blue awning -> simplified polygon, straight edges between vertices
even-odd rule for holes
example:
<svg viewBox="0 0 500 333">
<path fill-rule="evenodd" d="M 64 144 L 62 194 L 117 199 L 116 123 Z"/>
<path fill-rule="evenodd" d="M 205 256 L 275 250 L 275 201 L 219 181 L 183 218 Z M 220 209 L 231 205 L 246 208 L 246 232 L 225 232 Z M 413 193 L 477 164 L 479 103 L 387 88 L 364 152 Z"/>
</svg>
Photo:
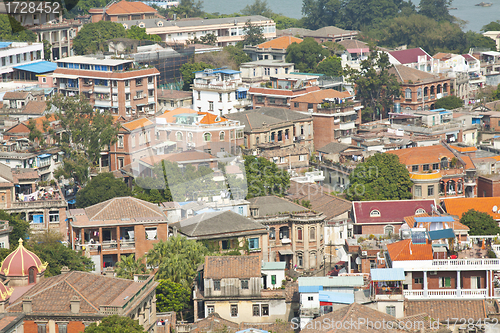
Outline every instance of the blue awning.
<svg viewBox="0 0 500 333">
<path fill-rule="evenodd" d="M 38 74 L 52 72 L 57 68 L 57 64 L 47 61 L 42 61 L 34 63 L 33 63 L 12 67 L 15 69 L 26 71 Z"/>
<path fill-rule="evenodd" d="M 246 88 L 239 88 L 235 91 L 240 92 L 244 92 L 249 90 Z"/>
<path fill-rule="evenodd" d="M 323 291 L 319 293 L 319 301 L 322 302 L 337 303 L 346 304 L 350 304 L 354 303 L 354 293 L 330 292 Z"/>
<path fill-rule="evenodd" d="M 316 293 L 323 290 L 323 286 L 299 286 L 299 293 Z"/>
<path fill-rule="evenodd" d="M 371 278 L 372 281 L 404 281 L 405 279 L 404 269 L 402 268 L 381 268 L 379 269 L 372 269 L 370 270 Z"/>
<path fill-rule="evenodd" d="M 430 240 L 455 238 L 455 235 L 453 229 L 449 228 L 448 229 L 436 230 L 434 231 L 430 231 L 428 232 Z"/>
<path fill-rule="evenodd" d="M 43 158 L 47 158 L 51 156 L 51 154 L 41 154 L 43 155 L 39 155 L 38 158 L 43 159 Z"/>
<path fill-rule="evenodd" d="M 69 204 L 75 204 L 76 202 L 76 200 L 74 199 L 67 202 Z"/>
<path fill-rule="evenodd" d="M 5 48 L 9 47 L 12 43 L 13 42 L 0 42 L 0 48 Z"/>
</svg>

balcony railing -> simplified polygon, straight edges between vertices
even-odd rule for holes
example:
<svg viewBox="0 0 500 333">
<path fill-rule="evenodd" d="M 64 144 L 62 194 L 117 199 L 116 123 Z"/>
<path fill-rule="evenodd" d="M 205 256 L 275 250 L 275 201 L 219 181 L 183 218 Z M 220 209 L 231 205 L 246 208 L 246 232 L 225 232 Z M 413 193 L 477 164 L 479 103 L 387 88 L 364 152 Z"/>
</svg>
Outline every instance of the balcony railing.
<svg viewBox="0 0 500 333">
<path fill-rule="evenodd" d="M 404 294 L 405 298 L 410 299 L 422 299 L 429 298 L 433 299 L 454 298 L 485 298 L 487 295 L 487 289 L 439 289 L 435 290 L 404 290 Z"/>
<path fill-rule="evenodd" d="M 120 247 L 121 249 L 130 248 L 135 248 L 135 240 L 121 240 L 120 243 Z"/>
<path fill-rule="evenodd" d="M 112 240 L 108 241 L 103 241 L 103 245 L 102 246 L 103 250 L 114 249 L 118 248 L 117 247 L 117 241 L 115 240 Z"/>
</svg>

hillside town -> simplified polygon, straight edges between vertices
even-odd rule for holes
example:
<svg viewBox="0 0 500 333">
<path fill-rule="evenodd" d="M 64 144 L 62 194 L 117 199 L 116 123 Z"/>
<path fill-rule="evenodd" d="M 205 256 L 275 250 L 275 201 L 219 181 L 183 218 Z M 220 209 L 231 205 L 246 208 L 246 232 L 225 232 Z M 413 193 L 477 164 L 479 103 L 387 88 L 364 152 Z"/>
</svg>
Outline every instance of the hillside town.
<svg viewBox="0 0 500 333">
<path fill-rule="evenodd" d="M 422 0 L 417 7 L 406 1 L 387 0 L 395 7 L 389 21 L 377 21 L 379 6 L 370 0 L 371 13 L 352 13 L 359 0 L 347 0 L 336 11 L 324 0 L 304 1 L 300 21 L 270 11 L 265 0 L 257 0 L 233 15 L 205 12 L 193 0 L 146 2 L 120 0 L 105 2 L 82 0 L 77 6 L 41 15 L 11 12 L 10 5 L 1 4 L 0 29 L 0 333 L 137 332 L 159 333 L 426 332 L 500 332 L 500 20 L 486 24 L 481 32 L 462 32 L 448 5 Z M 406 23 L 420 21 L 444 36 L 437 42 L 433 34 L 404 38 Z M 454 33 L 461 44 L 449 44 Z"/>
</svg>

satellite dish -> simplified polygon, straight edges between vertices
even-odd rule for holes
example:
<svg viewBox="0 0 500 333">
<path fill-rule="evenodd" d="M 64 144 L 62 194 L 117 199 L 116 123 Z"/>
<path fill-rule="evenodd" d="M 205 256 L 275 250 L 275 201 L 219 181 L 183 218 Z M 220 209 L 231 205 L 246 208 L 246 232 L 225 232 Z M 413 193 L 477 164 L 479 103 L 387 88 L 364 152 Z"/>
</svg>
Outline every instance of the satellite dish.
<svg viewBox="0 0 500 333">
<path fill-rule="evenodd" d="M 495 206 L 493 206 L 493 212 L 495 212 L 495 214 L 498 210 L 498 208 L 495 204 Z"/>
</svg>

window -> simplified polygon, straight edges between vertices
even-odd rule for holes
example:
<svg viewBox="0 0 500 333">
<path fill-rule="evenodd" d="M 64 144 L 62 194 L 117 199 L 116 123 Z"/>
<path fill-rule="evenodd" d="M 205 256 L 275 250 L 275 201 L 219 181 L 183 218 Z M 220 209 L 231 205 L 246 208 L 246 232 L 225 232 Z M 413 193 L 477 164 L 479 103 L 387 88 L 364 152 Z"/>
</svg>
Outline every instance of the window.
<svg viewBox="0 0 500 333">
<path fill-rule="evenodd" d="M 192 142 L 193 138 L 193 134 L 190 132 L 188 132 L 187 137 L 188 142 Z"/>
<path fill-rule="evenodd" d="M 131 97 L 130 93 L 126 93 L 125 95 L 126 101 L 129 101 L 130 99 L 130 95 Z"/>
<path fill-rule="evenodd" d="M 424 164 L 423 167 L 423 171 L 429 171 L 429 164 Z"/>
<path fill-rule="evenodd" d="M 313 301 L 314 299 L 314 297 L 312 296 L 308 296 L 308 301 Z"/>
<path fill-rule="evenodd" d="M 415 278 L 414 281 L 415 284 L 423 284 L 423 278 Z"/>
<path fill-rule="evenodd" d="M 310 235 L 309 239 L 311 240 L 315 240 L 315 227 L 310 227 Z"/>
<path fill-rule="evenodd" d="M 299 161 L 306 161 L 306 155 L 299 155 Z"/>
<path fill-rule="evenodd" d="M 211 140 L 211 134 L 209 133 L 204 133 L 204 141 L 206 142 L 210 142 Z"/>
<path fill-rule="evenodd" d="M 303 258 L 302 254 L 298 254 L 297 257 L 297 265 L 298 267 L 302 267 L 303 265 Z"/>
<path fill-rule="evenodd" d="M 54 222 L 59 222 L 59 211 L 49 211 L 49 223 Z"/>
<path fill-rule="evenodd" d="M 131 144 L 132 148 L 135 148 L 136 143 L 135 140 L 135 135 L 132 135 L 131 138 Z"/>
<path fill-rule="evenodd" d="M 451 277 L 440 277 L 439 280 L 439 288 L 451 288 Z"/>
<path fill-rule="evenodd" d="M 215 312 L 214 305 L 207 305 L 207 314 L 210 314 Z"/>
<path fill-rule="evenodd" d="M 412 172 L 418 172 L 419 167 L 417 166 L 419 165 L 413 165 L 412 168 Z"/>
<path fill-rule="evenodd" d="M 249 241 L 249 249 L 251 250 L 255 250 L 259 249 L 259 238 L 250 238 Z"/>
<path fill-rule="evenodd" d="M 245 290 L 249 289 L 249 280 L 245 279 L 246 280 L 241 280 L 241 289 L 247 289 Z"/>
<path fill-rule="evenodd" d="M 178 141 L 182 141 L 183 137 L 182 133 L 181 132 L 177 132 L 176 135 L 176 140 Z"/>
<path fill-rule="evenodd" d="M 308 108 L 307 106 L 308 110 L 313 109 L 313 104 L 312 103 L 308 103 Z"/>
<path fill-rule="evenodd" d="M 243 215 L 244 211 L 243 207 L 238 207 L 238 213 L 239 215 Z M 223 149 L 222 147 L 221 149 Z"/>
<path fill-rule="evenodd" d="M 222 93 L 219 93 L 219 102 L 222 102 Z"/>
<path fill-rule="evenodd" d="M 201 91 L 197 91 L 197 96 L 198 98 L 196 99 L 200 100 L 201 98 Z"/>
<path fill-rule="evenodd" d="M 269 229 L 269 239 L 274 240 L 276 236 L 275 232 L 276 234 L 276 232 L 274 227 L 273 227 Z"/>
<path fill-rule="evenodd" d="M 224 141 L 225 137 L 225 132 L 220 132 L 219 135 L 219 139 L 220 141 Z"/>
<path fill-rule="evenodd" d="M 433 196 L 434 194 L 434 185 L 428 185 L 427 190 L 428 191 L 427 195 L 429 196 Z"/>
<path fill-rule="evenodd" d="M 221 289 L 220 280 L 213 280 L 214 286 L 214 291 L 220 291 Z"/>
<path fill-rule="evenodd" d="M 277 278 L 276 280 L 276 275 L 271 275 L 271 283 L 272 285 L 276 285 L 277 284 L 276 282 Z"/>
<path fill-rule="evenodd" d="M 302 241 L 303 239 L 302 230 L 303 229 L 299 227 L 298 229 L 297 227 L 297 240 L 298 240 Z"/>
<path fill-rule="evenodd" d="M 261 305 L 261 315 L 264 316 L 269 316 L 269 305 L 266 304 L 264 305 L 265 304 Z"/>
<path fill-rule="evenodd" d="M 370 213 L 370 217 L 380 217 L 381 215 L 380 211 L 376 210 L 372 210 Z"/>
<path fill-rule="evenodd" d="M 135 85 L 138 86 L 142 86 L 142 78 L 139 78 L 135 80 Z"/>
<path fill-rule="evenodd" d="M 37 269 L 33 266 L 34 267 L 30 267 L 28 271 L 29 283 L 30 284 L 32 284 L 36 282 L 36 274 L 35 269 Z"/>
<path fill-rule="evenodd" d="M 406 99 L 410 99 L 412 98 L 412 94 L 411 89 L 407 88 L 405 91 L 405 97 Z"/>
<path fill-rule="evenodd" d="M 395 306 L 386 306 L 386 312 L 388 315 L 395 316 L 396 314 L 396 310 Z"/>
<path fill-rule="evenodd" d="M 385 226 L 384 229 L 384 234 L 387 235 L 392 235 L 394 232 L 394 227 L 389 225 L 387 226 Z"/>
<path fill-rule="evenodd" d="M 58 326 L 58 333 L 67 333 L 67 325 L 69 324 L 65 323 L 59 323 L 57 324 Z"/>
<path fill-rule="evenodd" d="M 253 311 L 253 316 L 260 316 L 260 305 L 256 304 L 254 304 L 252 308 L 253 308 L 252 313 Z"/>
<path fill-rule="evenodd" d="M 124 139 L 123 135 L 119 135 L 118 138 L 118 148 L 124 148 Z"/>
<path fill-rule="evenodd" d="M 232 304 L 231 307 L 231 317 L 237 317 L 238 315 L 238 305 L 234 304 Z"/>
<path fill-rule="evenodd" d="M 414 192 L 414 197 L 421 197 L 422 195 L 422 189 L 420 185 L 415 185 Z"/>
<path fill-rule="evenodd" d="M 37 333 L 46 333 L 46 323 L 38 323 L 37 326 Z"/>
<path fill-rule="evenodd" d="M 155 227 L 148 227 L 150 228 L 145 228 L 145 236 L 146 240 L 153 240 L 157 239 L 157 228 Z"/>
<path fill-rule="evenodd" d="M 213 101 L 209 101 L 209 111 L 213 111 L 214 110 L 214 106 Z"/>
<path fill-rule="evenodd" d="M 124 166 L 124 158 L 118 158 L 118 168 L 123 168 Z"/>
</svg>

